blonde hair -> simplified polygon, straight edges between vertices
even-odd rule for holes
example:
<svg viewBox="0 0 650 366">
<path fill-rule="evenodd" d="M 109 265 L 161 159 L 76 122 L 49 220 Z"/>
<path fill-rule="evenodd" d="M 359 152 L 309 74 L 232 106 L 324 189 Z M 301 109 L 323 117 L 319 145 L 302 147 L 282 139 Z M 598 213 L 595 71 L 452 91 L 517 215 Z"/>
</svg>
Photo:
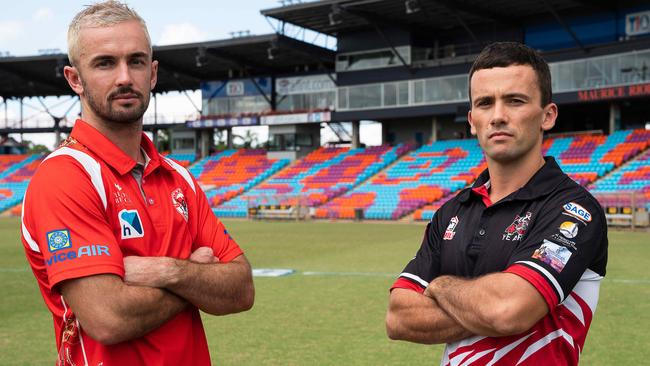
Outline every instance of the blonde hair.
<svg viewBox="0 0 650 366">
<path fill-rule="evenodd" d="M 69 26 L 67 38 L 68 44 L 68 58 L 71 65 L 75 65 L 75 61 L 78 59 L 79 47 L 79 39 L 82 28 L 110 27 L 127 21 L 138 20 L 142 25 L 143 29 L 151 51 L 151 41 L 145 21 L 132 9 L 127 5 L 118 1 L 113 0 L 109 0 L 88 6 L 76 15 L 72 20 Z"/>
</svg>

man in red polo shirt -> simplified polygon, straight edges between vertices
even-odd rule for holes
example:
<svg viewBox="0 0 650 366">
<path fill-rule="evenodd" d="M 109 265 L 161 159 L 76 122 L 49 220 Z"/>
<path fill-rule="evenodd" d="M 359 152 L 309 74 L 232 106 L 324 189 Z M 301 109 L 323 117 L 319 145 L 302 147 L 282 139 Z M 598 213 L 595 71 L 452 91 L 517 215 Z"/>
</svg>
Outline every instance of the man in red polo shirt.
<svg viewBox="0 0 650 366">
<path fill-rule="evenodd" d="M 68 34 L 70 66 L 64 69 L 65 78 L 82 102 L 82 118 L 77 121 L 69 138 L 42 163 L 32 180 L 25 196 L 22 223 L 22 236 L 26 254 L 46 303 L 53 315 L 59 365 L 209 365 L 210 357 L 199 311 L 219 315 L 245 311 L 252 307 L 254 295 L 251 268 L 240 248 L 212 212 L 204 193 L 189 172 L 174 162 L 159 155 L 152 143 L 142 132 L 142 117 L 149 103 L 151 89 L 156 85 L 158 63 L 152 60 L 151 42 L 144 22 L 129 6 L 113 1 L 88 6 L 73 19 Z"/>
</svg>

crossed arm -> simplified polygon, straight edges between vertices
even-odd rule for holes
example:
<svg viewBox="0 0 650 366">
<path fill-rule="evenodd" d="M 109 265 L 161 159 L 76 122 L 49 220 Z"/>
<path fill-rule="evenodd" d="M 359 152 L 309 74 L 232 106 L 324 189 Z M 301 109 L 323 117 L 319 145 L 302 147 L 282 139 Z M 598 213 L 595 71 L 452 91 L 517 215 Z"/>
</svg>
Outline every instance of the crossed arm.
<svg viewBox="0 0 650 366">
<path fill-rule="evenodd" d="M 394 289 L 391 293 L 388 313 L 386 320 L 387 333 L 391 339 L 405 340 L 420 343 L 450 343 L 474 335 L 497 337 L 518 334 L 529 329 L 548 312 L 548 306 L 539 292 L 526 280 L 514 274 L 508 273 L 493 273 L 474 279 L 467 279 L 451 276 L 441 276 L 431 282 L 423 294 L 404 289 Z"/>
<path fill-rule="evenodd" d="M 252 307 L 254 296 L 251 268 L 243 254 L 228 263 L 217 263 L 210 248 L 204 247 L 194 252 L 188 261 L 165 257 L 125 257 L 125 280 L 110 274 L 98 275 L 69 280 L 60 284 L 60 290 L 69 307 L 73 309 L 82 327 L 91 337 L 104 344 L 113 344 L 133 339 L 144 335 L 157 328 L 180 313 L 190 302 L 207 313 L 220 315 L 248 310 Z"/>
</svg>

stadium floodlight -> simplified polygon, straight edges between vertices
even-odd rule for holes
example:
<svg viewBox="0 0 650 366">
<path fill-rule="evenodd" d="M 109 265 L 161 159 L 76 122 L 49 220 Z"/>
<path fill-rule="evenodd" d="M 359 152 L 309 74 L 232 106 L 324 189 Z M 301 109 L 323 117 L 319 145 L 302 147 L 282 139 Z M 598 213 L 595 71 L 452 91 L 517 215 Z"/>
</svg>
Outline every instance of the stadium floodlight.
<svg viewBox="0 0 650 366">
<path fill-rule="evenodd" d="M 343 22 L 342 18 L 341 9 L 337 4 L 333 4 L 332 7 L 331 11 L 328 15 L 329 21 L 330 26 L 335 26 L 342 23 Z"/>
<path fill-rule="evenodd" d="M 405 0 L 405 4 L 406 14 L 412 14 L 420 11 L 421 9 L 420 5 L 418 1 L 419 0 Z"/>
<path fill-rule="evenodd" d="M 206 53 L 206 49 L 203 47 L 199 47 L 197 50 L 197 55 L 196 53 L 195 59 L 196 67 L 199 68 L 203 67 L 203 66 L 207 65 L 208 61 L 208 59 Z"/>
</svg>

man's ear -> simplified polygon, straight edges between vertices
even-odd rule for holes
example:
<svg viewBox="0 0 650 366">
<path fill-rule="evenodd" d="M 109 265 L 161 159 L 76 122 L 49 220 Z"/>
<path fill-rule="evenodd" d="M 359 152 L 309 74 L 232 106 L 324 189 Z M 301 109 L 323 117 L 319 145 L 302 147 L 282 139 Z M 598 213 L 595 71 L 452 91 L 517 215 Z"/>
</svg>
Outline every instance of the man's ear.
<svg viewBox="0 0 650 366">
<path fill-rule="evenodd" d="M 78 95 L 82 95 L 84 91 L 83 84 L 81 81 L 81 77 L 77 68 L 73 66 L 65 66 L 63 72 L 64 70 L 64 76 L 72 90 Z"/>
<path fill-rule="evenodd" d="M 155 60 L 153 62 L 152 60 L 151 75 L 150 88 L 152 91 L 155 87 L 157 83 L 157 76 L 158 66 L 158 62 L 159 61 Z"/>
<path fill-rule="evenodd" d="M 542 131 L 547 131 L 553 128 L 556 120 L 558 116 L 558 106 L 554 103 L 550 103 L 544 107 L 544 118 L 542 122 L 541 127 Z"/>
<path fill-rule="evenodd" d="M 470 129 L 471 135 L 475 136 L 477 133 L 473 123 L 472 117 L 472 113 L 471 108 L 468 112 L 468 114 L 467 118 L 470 125 Z"/>
</svg>

